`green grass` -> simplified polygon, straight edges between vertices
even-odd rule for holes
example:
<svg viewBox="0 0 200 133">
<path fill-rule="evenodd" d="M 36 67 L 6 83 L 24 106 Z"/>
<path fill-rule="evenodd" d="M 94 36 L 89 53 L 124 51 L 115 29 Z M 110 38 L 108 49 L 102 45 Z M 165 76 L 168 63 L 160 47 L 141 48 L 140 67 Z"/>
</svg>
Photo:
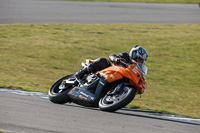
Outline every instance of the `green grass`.
<svg viewBox="0 0 200 133">
<path fill-rule="evenodd" d="M 103 2 L 130 2 L 145 3 L 185 3 L 192 4 L 196 4 L 200 2 L 199 0 L 51 0 L 54 1 L 88 1 Z"/>
<path fill-rule="evenodd" d="M 7 133 L 9 132 L 1 131 L 0 132 L 1 133 Z"/>
<path fill-rule="evenodd" d="M 183 115 L 195 118 L 200 118 L 200 75 L 199 63 L 200 53 L 200 24 L 181 24 L 177 25 L 173 24 L 15 24 L 11 25 L 0 25 L 0 68 L 0 86 L 11 88 L 21 89 L 31 91 L 47 92 L 53 83 L 60 78 L 66 75 L 74 73 L 81 68 L 80 63 L 87 58 L 94 59 L 100 57 L 108 58 L 110 54 L 117 54 L 121 52 L 129 52 L 130 49 L 137 44 L 142 46 L 148 51 L 149 57 L 147 63 L 146 63 L 149 68 L 147 79 L 147 92 L 143 95 L 141 99 L 137 95 L 134 101 L 127 106 L 130 107 L 153 110 L 159 112 L 170 112 L 176 114 Z"/>
</svg>

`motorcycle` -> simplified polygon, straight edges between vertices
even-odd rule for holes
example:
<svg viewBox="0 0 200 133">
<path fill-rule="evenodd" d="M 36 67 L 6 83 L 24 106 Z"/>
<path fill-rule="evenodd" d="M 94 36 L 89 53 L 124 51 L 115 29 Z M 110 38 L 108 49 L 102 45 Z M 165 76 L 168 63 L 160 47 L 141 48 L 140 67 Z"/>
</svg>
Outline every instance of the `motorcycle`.
<svg viewBox="0 0 200 133">
<path fill-rule="evenodd" d="M 48 92 L 49 100 L 54 103 L 61 104 L 70 103 L 72 102 L 83 106 L 94 107 L 99 107 L 103 111 L 107 111 L 112 112 L 122 108 L 129 104 L 134 98 L 136 94 L 143 94 L 146 90 L 146 84 L 145 79 L 147 72 L 147 67 L 144 65 L 142 69 L 134 60 L 132 64 L 125 63 L 124 61 L 120 61 L 119 65 L 115 64 L 111 66 L 98 72 L 89 74 L 89 75 L 84 77 L 80 82 L 75 78 L 74 74 L 68 75 L 60 79 L 55 83 L 51 87 Z M 82 62 L 81 64 L 83 68 L 93 62 L 87 59 L 86 62 Z"/>
</svg>

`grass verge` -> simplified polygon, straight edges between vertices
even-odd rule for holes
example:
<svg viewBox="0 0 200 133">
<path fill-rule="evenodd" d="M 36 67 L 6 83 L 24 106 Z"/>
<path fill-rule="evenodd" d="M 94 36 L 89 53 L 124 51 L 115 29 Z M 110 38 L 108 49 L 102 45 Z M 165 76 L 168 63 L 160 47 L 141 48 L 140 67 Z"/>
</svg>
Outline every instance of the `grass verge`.
<svg viewBox="0 0 200 133">
<path fill-rule="evenodd" d="M 142 46 L 148 51 L 149 57 L 147 63 L 149 69 L 147 77 L 147 85 L 148 89 L 141 99 L 137 96 L 127 107 L 138 107 L 142 109 L 158 110 L 172 112 L 176 114 L 188 116 L 194 118 L 200 118 L 200 96 L 200 73 L 199 69 L 200 33 L 200 24 L 181 24 L 177 25 L 169 24 L 15 24 L 11 25 L 0 25 L 0 68 L 0 86 L 10 88 L 22 89 L 29 91 L 47 92 L 50 87 L 55 81 L 64 76 L 75 72 L 81 68 L 79 64 L 87 58 L 94 59 L 100 57 L 108 58 L 110 54 L 117 54 L 121 52 L 129 52 L 130 49 L 137 44 Z"/>
</svg>

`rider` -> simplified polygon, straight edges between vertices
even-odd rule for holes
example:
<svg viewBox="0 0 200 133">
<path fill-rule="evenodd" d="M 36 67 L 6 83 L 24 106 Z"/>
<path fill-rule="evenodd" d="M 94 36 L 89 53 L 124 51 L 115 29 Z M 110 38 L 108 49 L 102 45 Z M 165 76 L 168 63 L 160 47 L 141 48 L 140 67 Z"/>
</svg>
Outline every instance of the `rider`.
<svg viewBox="0 0 200 133">
<path fill-rule="evenodd" d="M 122 60 L 124 61 L 124 62 L 132 64 L 132 59 L 136 61 L 141 69 L 142 70 L 143 65 L 144 67 L 145 62 L 147 59 L 148 55 L 145 49 L 138 45 L 136 45 L 136 46 L 132 48 L 129 54 L 127 53 L 121 53 L 117 55 L 113 54 L 109 56 L 109 60 L 113 63 L 119 64 L 121 59 Z M 92 63 L 86 67 L 82 69 L 77 72 L 76 72 L 75 76 L 78 81 L 82 81 L 81 80 L 84 76 L 85 75 L 95 72 L 100 71 L 110 66 L 111 66 L 111 64 L 107 59 L 103 58 L 98 58 Z M 142 72 L 143 74 L 143 71 Z"/>
<path fill-rule="evenodd" d="M 79 91 L 75 90 L 78 88 L 74 88 L 74 90 L 69 92 L 69 96 L 70 96 L 79 100 L 81 100 L 82 105 L 83 103 L 88 106 L 97 106 L 98 102 L 98 99 L 104 87 L 108 87 L 109 85 L 108 81 L 102 75 L 99 80 L 99 82 L 94 93 L 92 93 L 88 90 L 84 88 L 83 88 Z M 132 48 L 129 54 L 127 53 L 121 53 L 117 55 L 115 55 L 113 54 L 109 56 L 109 58 L 111 62 L 116 64 L 120 64 L 120 61 L 130 64 L 134 63 L 132 60 L 132 59 L 136 61 L 138 65 L 138 68 L 140 68 L 144 79 L 145 79 L 145 76 L 141 68 L 145 63 L 145 60 L 146 62 L 148 56 L 146 50 L 140 46 L 136 45 L 136 46 Z M 94 61 L 94 62 L 80 70 L 75 74 L 76 79 L 81 83 L 82 80 L 85 75 L 95 72 L 100 71 L 110 66 L 111 66 L 111 64 L 107 59 L 103 58 L 99 58 Z M 140 87 L 145 88 L 141 90 L 145 90 L 143 92 L 139 92 L 140 94 L 144 92 L 146 89 L 146 82 L 145 84 L 141 84 Z M 86 99 L 86 102 L 82 102 L 85 101 Z M 85 94 L 84 95 L 84 96 L 81 95 Z M 88 97 L 83 97 L 86 96 Z"/>
</svg>

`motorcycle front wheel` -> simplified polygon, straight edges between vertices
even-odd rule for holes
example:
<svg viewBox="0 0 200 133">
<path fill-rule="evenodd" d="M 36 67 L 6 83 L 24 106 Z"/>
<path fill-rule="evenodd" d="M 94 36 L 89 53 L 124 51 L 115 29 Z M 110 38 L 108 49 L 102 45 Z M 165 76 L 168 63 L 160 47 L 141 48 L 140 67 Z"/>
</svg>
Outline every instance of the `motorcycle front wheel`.
<svg viewBox="0 0 200 133">
<path fill-rule="evenodd" d="M 48 92 L 49 100 L 54 103 L 61 104 L 63 104 L 69 102 L 70 98 L 69 100 L 68 93 L 71 89 L 72 88 L 68 88 L 64 90 L 65 91 L 59 89 L 59 87 L 61 84 L 63 80 L 74 77 L 74 75 L 69 75 L 67 76 L 66 76 L 60 79 L 55 83 L 53 84 L 51 88 L 50 88 Z"/>
<path fill-rule="evenodd" d="M 101 98 L 99 102 L 99 106 L 100 110 L 104 111 L 113 112 L 124 107 L 130 103 L 134 98 L 136 94 L 136 89 L 134 87 L 130 86 L 125 86 L 120 93 L 109 95 L 108 93 L 103 97 Z"/>
</svg>

